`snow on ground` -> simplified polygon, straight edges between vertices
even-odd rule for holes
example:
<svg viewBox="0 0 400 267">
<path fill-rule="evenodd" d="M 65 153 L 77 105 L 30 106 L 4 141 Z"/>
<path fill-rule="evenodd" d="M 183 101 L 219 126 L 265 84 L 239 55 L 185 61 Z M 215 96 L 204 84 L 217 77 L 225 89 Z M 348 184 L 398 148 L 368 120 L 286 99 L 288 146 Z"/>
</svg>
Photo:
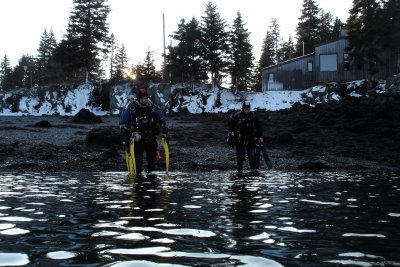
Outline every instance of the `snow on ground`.
<svg viewBox="0 0 400 267">
<path fill-rule="evenodd" d="M 99 115 L 105 115 L 107 112 L 102 111 L 97 108 L 90 105 L 90 100 L 94 87 L 90 84 L 84 83 L 73 89 L 68 89 L 62 88 L 58 90 L 54 90 L 40 91 L 40 88 L 33 88 L 25 92 L 19 100 L 18 111 L 16 112 L 12 112 L 10 107 L 4 104 L 8 102 L 8 99 L 12 98 L 12 94 L 8 93 L 3 95 L 0 94 L 0 115 L 12 116 L 31 115 L 35 116 L 59 114 L 60 115 L 74 115 L 82 109 L 86 108 Z"/>
<path fill-rule="evenodd" d="M 279 90 L 275 91 L 257 92 L 240 92 L 237 94 L 230 90 L 214 88 L 211 89 L 205 85 L 196 87 L 192 90 L 185 89 L 177 93 L 175 97 L 175 103 L 172 110 L 175 112 L 184 109 L 191 113 L 200 113 L 207 112 L 211 113 L 226 112 L 233 110 L 239 110 L 244 100 L 250 101 L 252 105 L 252 109 L 264 109 L 273 111 L 290 108 L 294 103 L 298 102 L 303 104 L 310 103 L 305 101 L 306 98 L 314 100 L 312 105 L 332 100 L 340 100 L 340 96 L 332 92 L 328 93 L 327 87 L 319 85 L 306 90 L 296 91 Z M 63 115 L 74 115 L 80 110 L 84 108 L 88 109 L 97 115 L 104 115 L 110 112 L 101 110 L 97 107 L 91 105 L 90 101 L 94 87 L 92 84 L 84 83 L 73 89 L 65 89 L 41 92 L 37 89 L 33 88 L 23 95 L 19 100 L 18 112 L 13 112 L 10 103 L 13 95 L 9 93 L 0 94 L 0 115 L 13 115 L 17 116 L 26 115 L 35 115 L 35 116 L 56 114 Z M 127 84 L 113 86 L 113 93 L 110 98 L 111 113 L 118 114 L 127 104 L 132 97 L 131 92 L 131 87 Z M 165 104 L 169 103 L 168 95 L 176 89 L 181 87 L 174 85 L 169 88 L 166 96 L 159 90 L 155 95 L 158 99 L 158 103 Z M 354 89 L 363 84 L 366 80 L 361 80 L 347 83 L 347 87 L 353 92 L 349 96 L 356 97 L 361 97 Z"/>
<path fill-rule="evenodd" d="M 230 110 L 236 110 L 241 109 L 243 99 L 251 102 L 253 109 L 265 109 L 273 111 L 283 109 L 290 108 L 294 103 L 302 101 L 302 94 L 306 92 L 306 90 L 300 91 L 287 91 L 283 90 L 279 91 L 259 92 L 256 93 L 252 92 L 241 92 L 236 96 L 233 91 L 227 90 L 212 89 L 210 90 L 204 90 L 197 94 L 186 96 L 182 96 L 180 99 L 180 104 L 173 109 L 175 112 L 185 107 L 191 113 L 197 113 L 208 112 L 212 113 L 227 112 Z"/>
</svg>

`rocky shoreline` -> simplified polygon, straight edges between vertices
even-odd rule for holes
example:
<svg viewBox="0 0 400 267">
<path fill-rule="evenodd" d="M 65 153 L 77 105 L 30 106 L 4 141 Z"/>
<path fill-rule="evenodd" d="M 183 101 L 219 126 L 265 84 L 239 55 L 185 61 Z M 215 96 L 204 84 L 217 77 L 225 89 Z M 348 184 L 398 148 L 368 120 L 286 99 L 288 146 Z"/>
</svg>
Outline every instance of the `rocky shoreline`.
<svg viewBox="0 0 400 267">
<path fill-rule="evenodd" d="M 390 99 L 372 102 L 370 98 L 367 102 L 360 99 L 346 99 L 339 102 L 322 103 L 313 108 L 306 105 L 295 104 L 292 108 L 275 112 L 257 111 L 264 128 L 264 134 L 274 170 L 399 170 L 400 162 L 400 98 L 392 95 Z M 69 172 L 126 171 L 124 153 L 118 129 L 118 116 L 106 116 L 86 121 L 80 121 L 70 117 L 50 116 L 35 117 L 31 116 L 12 117 L 8 116 L 0 116 L 0 171 L 23 172 L 47 171 L 52 172 L 65 171 Z M 235 151 L 225 143 L 228 132 L 227 123 L 230 114 L 225 113 L 196 115 L 192 114 L 175 113 L 166 115 L 170 129 L 171 171 L 196 171 L 235 170 Z M 160 158 L 159 169 L 163 170 L 164 162 Z M 266 166 L 262 164 L 261 168 L 267 170 Z M 162 146 L 158 145 L 162 155 Z"/>
</svg>

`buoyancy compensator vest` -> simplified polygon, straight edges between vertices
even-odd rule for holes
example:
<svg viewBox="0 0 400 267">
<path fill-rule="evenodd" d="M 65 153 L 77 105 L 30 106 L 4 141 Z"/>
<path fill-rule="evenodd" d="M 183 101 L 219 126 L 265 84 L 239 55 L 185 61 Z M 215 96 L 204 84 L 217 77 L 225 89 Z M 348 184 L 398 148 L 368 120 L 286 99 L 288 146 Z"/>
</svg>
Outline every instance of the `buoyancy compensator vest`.
<svg viewBox="0 0 400 267">
<path fill-rule="evenodd" d="M 131 109 L 131 121 L 133 125 L 132 126 L 133 131 L 138 132 L 141 134 L 142 138 L 151 138 L 155 136 L 155 131 L 154 112 L 152 107 L 151 104 L 147 105 L 144 106 L 137 103 L 135 103 L 135 104 Z"/>
</svg>

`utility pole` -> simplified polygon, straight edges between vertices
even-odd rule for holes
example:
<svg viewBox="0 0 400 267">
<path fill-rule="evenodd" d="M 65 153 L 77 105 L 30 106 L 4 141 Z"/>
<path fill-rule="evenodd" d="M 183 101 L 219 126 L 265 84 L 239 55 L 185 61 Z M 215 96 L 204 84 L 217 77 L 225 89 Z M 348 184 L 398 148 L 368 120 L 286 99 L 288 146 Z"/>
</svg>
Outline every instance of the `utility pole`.
<svg viewBox="0 0 400 267">
<path fill-rule="evenodd" d="M 278 66 L 280 62 L 279 63 L 280 59 L 279 56 L 278 43 L 278 39 L 275 40 L 275 44 L 276 48 L 275 46 L 276 52 L 276 62 Z M 279 68 L 278 69 L 279 71 Z"/>
<path fill-rule="evenodd" d="M 33 58 L 34 57 L 30 56 L 30 88 L 32 88 L 32 74 L 33 64 L 34 66 L 33 62 Z"/>
<path fill-rule="evenodd" d="M 166 75 L 166 53 L 165 36 L 165 17 L 163 12 L 163 52 L 164 50 L 163 56 L 164 60 L 163 67 L 163 80 L 165 81 L 167 76 Z"/>
<path fill-rule="evenodd" d="M 23 86 L 26 87 L 26 74 L 28 67 L 29 66 L 25 65 L 23 67 L 24 71 L 23 80 Z"/>
</svg>

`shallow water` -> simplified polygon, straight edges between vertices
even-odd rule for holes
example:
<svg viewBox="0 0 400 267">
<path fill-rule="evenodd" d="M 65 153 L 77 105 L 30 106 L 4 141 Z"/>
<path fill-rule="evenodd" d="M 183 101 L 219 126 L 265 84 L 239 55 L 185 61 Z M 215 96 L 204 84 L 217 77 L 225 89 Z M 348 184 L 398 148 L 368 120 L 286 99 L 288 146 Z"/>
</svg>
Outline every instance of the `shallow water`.
<svg viewBox="0 0 400 267">
<path fill-rule="evenodd" d="M 236 177 L 232 172 L 190 173 L 172 173 L 168 180 L 161 173 L 142 179 L 128 179 L 125 173 L 70 173 L 48 174 L 34 173 L 22 174 L 0 173 L 0 266 L 216 266 L 339 266 L 343 265 L 360 266 L 400 266 L 400 180 L 398 174 L 387 172 L 264 172 L 258 176 Z"/>
</svg>

